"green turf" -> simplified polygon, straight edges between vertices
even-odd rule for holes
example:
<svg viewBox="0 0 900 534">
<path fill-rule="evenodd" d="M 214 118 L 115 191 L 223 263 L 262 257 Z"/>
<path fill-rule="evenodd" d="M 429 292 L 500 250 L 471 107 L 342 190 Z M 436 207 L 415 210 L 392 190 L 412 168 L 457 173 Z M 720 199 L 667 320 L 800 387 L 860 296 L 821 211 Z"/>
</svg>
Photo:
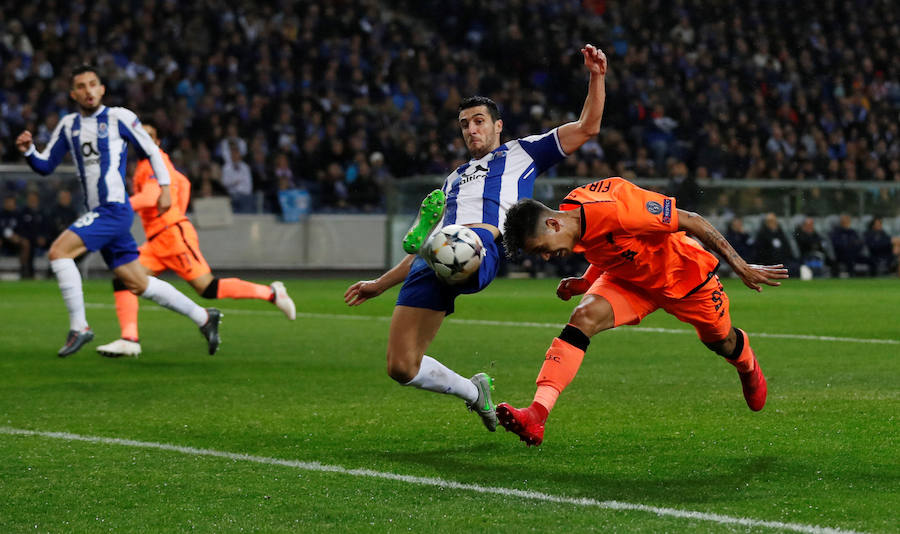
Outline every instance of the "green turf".
<svg viewBox="0 0 900 534">
<path fill-rule="evenodd" d="M 153 305 L 141 304 L 142 355 L 139 359 L 109 360 L 96 355 L 95 347 L 119 335 L 108 281 L 85 284 L 88 318 L 98 337 L 86 349 L 64 360 L 55 356 L 68 328 L 64 305 L 53 282 L 0 283 L 0 427 L 128 439 L 422 477 L 569 497 L 621 502 L 758 520 L 874 532 L 897 532 L 900 521 L 900 457 L 898 439 L 900 345 L 753 336 L 760 333 L 900 340 L 900 281 L 887 279 L 794 282 L 756 294 L 733 280 L 726 281 L 735 323 L 749 332 L 769 380 L 769 403 L 760 414 L 746 409 L 735 372 L 690 335 L 625 328 L 595 336 L 578 376 L 563 394 L 548 423 L 544 446 L 529 449 L 505 432 L 489 434 L 462 401 L 396 385 L 386 376 L 384 352 L 396 289 L 355 309 L 343 306 L 342 293 L 350 281 L 287 281 L 301 316 L 291 324 L 270 304 L 253 301 L 219 301 L 225 313 L 220 353 L 206 356 L 204 341 L 190 321 Z M 166 532 L 471 531 L 768 532 L 772 529 L 536 500 L 145 448 L 0 433 L 0 532 Z M 555 300 L 553 280 L 498 280 L 487 291 L 457 300 L 457 312 L 446 323 L 428 352 L 465 376 L 484 370 L 496 377 L 495 401 L 528 404 L 543 354 L 575 304 Z M 690 327 L 658 311 L 640 326 L 686 330 Z M 547 323 L 552 327 L 466 324 L 459 319 Z"/>
</svg>

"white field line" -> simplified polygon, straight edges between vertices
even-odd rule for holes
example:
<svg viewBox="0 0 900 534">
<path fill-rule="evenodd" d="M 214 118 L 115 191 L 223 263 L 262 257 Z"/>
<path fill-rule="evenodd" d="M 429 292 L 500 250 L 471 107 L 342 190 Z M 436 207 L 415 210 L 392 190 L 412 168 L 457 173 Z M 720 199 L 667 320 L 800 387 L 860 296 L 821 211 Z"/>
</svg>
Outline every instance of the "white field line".
<svg viewBox="0 0 900 534">
<path fill-rule="evenodd" d="M 870 344 L 900 345 L 900 340 L 809 335 L 748 332 L 752 337 L 802 340 L 826 342 L 840 342 Z M 453 324 L 534 328 L 544 328 L 561 329 L 565 323 L 524 322 L 451 318 L 446 321 Z M 297 318 L 340 320 L 360 320 L 391 321 L 389 316 L 380 316 L 340 314 L 309 313 L 297 312 Z M 696 335 L 695 331 L 690 329 L 678 329 L 628 326 L 611 330 L 610 332 L 635 332 Z M 280 311 L 235 309 L 228 308 L 222 311 L 227 314 L 254 315 L 283 315 Z M 87 303 L 85 307 L 107 309 L 114 309 L 114 305 L 103 303 Z M 160 311 L 164 309 L 158 306 L 145 306 L 141 309 Z"/>
<path fill-rule="evenodd" d="M 661 516 L 711 522 L 726 525 L 738 525 L 746 527 L 760 527 L 812 534 L 862 534 L 855 531 L 809 525 L 735 517 L 718 514 L 683 510 L 610 500 L 604 501 L 588 498 L 578 498 L 554 495 L 541 492 L 463 483 L 432 477 L 422 477 L 377 471 L 369 469 L 349 469 L 342 466 L 267 457 L 159 443 L 117 438 L 87 436 L 63 432 L 49 432 L 20 429 L 0 426 L 0 434 L 46 438 L 168 451 L 195 456 L 202 456 L 288 467 L 302 470 L 390 480 L 410 484 L 435 487 L 561 504 L 614 510 L 647 512 Z"/>
</svg>

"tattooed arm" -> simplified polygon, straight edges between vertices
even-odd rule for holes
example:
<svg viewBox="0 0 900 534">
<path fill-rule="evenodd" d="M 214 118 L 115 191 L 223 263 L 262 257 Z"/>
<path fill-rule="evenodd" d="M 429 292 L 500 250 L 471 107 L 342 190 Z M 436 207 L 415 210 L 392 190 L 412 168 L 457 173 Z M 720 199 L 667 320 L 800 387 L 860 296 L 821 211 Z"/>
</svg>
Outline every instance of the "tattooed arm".
<svg viewBox="0 0 900 534">
<path fill-rule="evenodd" d="M 746 286 L 757 291 L 761 291 L 761 284 L 773 286 L 780 286 L 778 279 L 788 279 L 787 269 L 782 265 L 761 266 L 748 264 L 734 249 L 722 234 L 705 219 L 696 213 L 678 209 L 678 227 L 680 231 L 684 231 L 700 240 L 706 247 L 716 253 L 730 265 L 734 271 L 742 280 Z"/>
</svg>

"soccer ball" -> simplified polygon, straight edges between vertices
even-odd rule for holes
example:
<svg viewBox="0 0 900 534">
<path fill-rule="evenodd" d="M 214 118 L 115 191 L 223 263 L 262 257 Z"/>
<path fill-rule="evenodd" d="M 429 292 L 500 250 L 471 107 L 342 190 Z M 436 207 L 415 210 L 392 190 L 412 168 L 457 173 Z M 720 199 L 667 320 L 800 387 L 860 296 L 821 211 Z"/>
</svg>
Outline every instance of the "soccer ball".
<svg viewBox="0 0 900 534">
<path fill-rule="evenodd" d="M 465 226 L 453 224 L 444 227 L 436 231 L 430 238 L 426 244 L 423 257 L 440 279 L 449 284 L 459 284 L 467 280 L 471 275 L 477 271 L 484 255 L 484 246 L 476 232 Z"/>
</svg>

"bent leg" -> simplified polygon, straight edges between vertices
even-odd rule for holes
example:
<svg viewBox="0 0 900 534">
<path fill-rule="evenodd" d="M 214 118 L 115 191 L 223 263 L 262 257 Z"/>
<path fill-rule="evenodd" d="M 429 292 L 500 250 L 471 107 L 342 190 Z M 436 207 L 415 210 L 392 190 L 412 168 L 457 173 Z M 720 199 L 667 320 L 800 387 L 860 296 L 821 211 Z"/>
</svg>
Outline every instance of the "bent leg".
<svg viewBox="0 0 900 534">
<path fill-rule="evenodd" d="M 387 359 L 388 375 L 399 383 L 434 392 L 453 395 L 472 403 L 478 398 L 478 389 L 470 379 L 461 376 L 430 356 L 424 355 L 427 348 L 436 335 L 445 316 L 445 312 L 399 305 L 394 308 L 389 336 Z"/>
<path fill-rule="evenodd" d="M 192 301 L 169 283 L 155 277 L 147 276 L 146 268 L 136 260 L 114 268 L 114 273 L 118 276 L 129 290 L 136 294 L 149 299 L 166 308 L 188 316 L 199 328 L 205 325 L 209 317 L 207 311 Z"/>
</svg>

